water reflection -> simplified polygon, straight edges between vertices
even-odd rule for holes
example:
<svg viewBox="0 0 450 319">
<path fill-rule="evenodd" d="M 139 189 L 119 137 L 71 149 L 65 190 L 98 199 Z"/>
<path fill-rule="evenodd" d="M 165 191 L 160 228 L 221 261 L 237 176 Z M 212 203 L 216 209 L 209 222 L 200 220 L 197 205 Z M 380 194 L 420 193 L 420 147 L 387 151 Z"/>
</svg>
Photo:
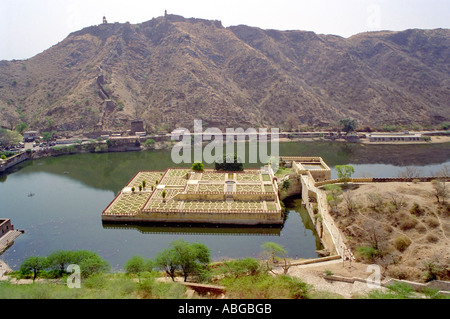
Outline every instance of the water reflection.
<svg viewBox="0 0 450 319">
<path fill-rule="evenodd" d="M 103 228 L 116 230 L 119 229 L 135 229 L 144 234 L 175 234 L 196 235 L 200 234 L 207 235 L 232 235 L 241 236 L 245 235 L 262 236 L 280 236 L 283 226 L 269 226 L 265 227 L 255 226 L 240 226 L 224 225 L 218 226 L 194 224 L 175 224 L 153 223 L 147 223 L 143 224 L 139 223 L 134 224 L 132 223 L 123 224 L 103 222 Z"/>
</svg>

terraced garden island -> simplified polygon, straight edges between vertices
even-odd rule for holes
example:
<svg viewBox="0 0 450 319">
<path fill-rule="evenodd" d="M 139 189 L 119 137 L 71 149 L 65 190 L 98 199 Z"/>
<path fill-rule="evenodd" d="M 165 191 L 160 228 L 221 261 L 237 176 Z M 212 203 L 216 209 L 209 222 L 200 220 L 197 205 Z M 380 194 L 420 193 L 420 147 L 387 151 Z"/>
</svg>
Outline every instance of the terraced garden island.
<svg viewBox="0 0 450 319">
<path fill-rule="evenodd" d="M 278 225 L 283 224 L 284 218 L 278 195 L 278 186 L 272 169 L 268 166 L 263 169 L 249 169 L 237 172 L 226 172 L 209 169 L 202 171 L 195 171 L 185 168 L 169 168 L 164 171 L 139 171 L 122 190 L 102 213 L 102 222 L 130 223 L 135 222 L 162 223 L 190 223 L 232 225 Z"/>
</svg>

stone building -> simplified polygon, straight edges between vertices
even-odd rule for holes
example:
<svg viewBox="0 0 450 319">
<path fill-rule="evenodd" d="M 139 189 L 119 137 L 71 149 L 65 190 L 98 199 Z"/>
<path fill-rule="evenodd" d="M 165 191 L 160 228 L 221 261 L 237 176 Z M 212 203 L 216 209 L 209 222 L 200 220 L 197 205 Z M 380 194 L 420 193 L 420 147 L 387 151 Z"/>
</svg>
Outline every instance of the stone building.
<svg viewBox="0 0 450 319">
<path fill-rule="evenodd" d="M 375 133 L 367 134 L 367 138 L 368 138 L 370 142 L 404 142 L 419 141 L 423 141 L 425 140 L 421 133 L 416 133 L 414 134 L 407 132 L 403 133 Z"/>
<path fill-rule="evenodd" d="M 131 122 L 131 128 L 130 132 L 132 135 L 136 135 L 136 133 L 140 133 L 145 132 L 144 125 L 143 121 L 141 120 L 135 120 Z"/>
<path fill-rule="evenodd" d="M 7 233 L 11 230 L 14 230 L 14 226 L 11 223 L 10 219 L 4 219 L 0 218 L 0 237 L 1 237 Z"/>
</svg>

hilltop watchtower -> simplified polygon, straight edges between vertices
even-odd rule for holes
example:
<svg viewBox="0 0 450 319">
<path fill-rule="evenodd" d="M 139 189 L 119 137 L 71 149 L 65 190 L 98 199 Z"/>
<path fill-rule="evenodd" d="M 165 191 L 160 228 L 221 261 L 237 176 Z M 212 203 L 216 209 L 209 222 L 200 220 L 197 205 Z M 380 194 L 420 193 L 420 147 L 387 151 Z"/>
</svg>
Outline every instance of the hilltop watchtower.
<svg viewBox="0 0 450 319">
<path fill-rule="evenodd" d="M 107 17 L 103 16 L 103 24 L 107 24 L 108 23 L 106 18 Z"/>
</svg>

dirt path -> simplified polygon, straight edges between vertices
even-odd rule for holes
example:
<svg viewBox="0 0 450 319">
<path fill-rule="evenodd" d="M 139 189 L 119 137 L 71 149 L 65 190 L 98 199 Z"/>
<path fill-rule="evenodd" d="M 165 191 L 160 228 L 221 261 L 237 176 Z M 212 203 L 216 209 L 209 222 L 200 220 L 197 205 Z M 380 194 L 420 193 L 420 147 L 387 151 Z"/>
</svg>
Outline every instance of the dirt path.
<svg viewBox="0 0 450 319">
<path fill-rule="evenodd" d="M 314 294 L 319 297 L 334 295 L 334 297 L 348 299 L 365 297 L 367 293 L 374 289 L 380 289 L 385 290 L 386 288 L 382 287 L 376 288 L 369 286 L 367 282 L 355 281 L 352 283 L 347 282 L 330 280 L 326 279 L 325 272 L 330 273 L 335 276 L 340 276 L 348 278 L 358 278 L 364 281 L 369 278 L 368 282 L 371 283 L 369 276 L 373 273 L 368 268 L 369 265 L 355 262 L 350 263 L 347 260 L 344 264 L 341 259 L 313 264 L 291 266 L 288 271 L 288 275 L 299 278 L 306 283 L 312 285 Z M 282 269 L 276 269 L 275 273 L 283 273 Z"/>
</svg>

